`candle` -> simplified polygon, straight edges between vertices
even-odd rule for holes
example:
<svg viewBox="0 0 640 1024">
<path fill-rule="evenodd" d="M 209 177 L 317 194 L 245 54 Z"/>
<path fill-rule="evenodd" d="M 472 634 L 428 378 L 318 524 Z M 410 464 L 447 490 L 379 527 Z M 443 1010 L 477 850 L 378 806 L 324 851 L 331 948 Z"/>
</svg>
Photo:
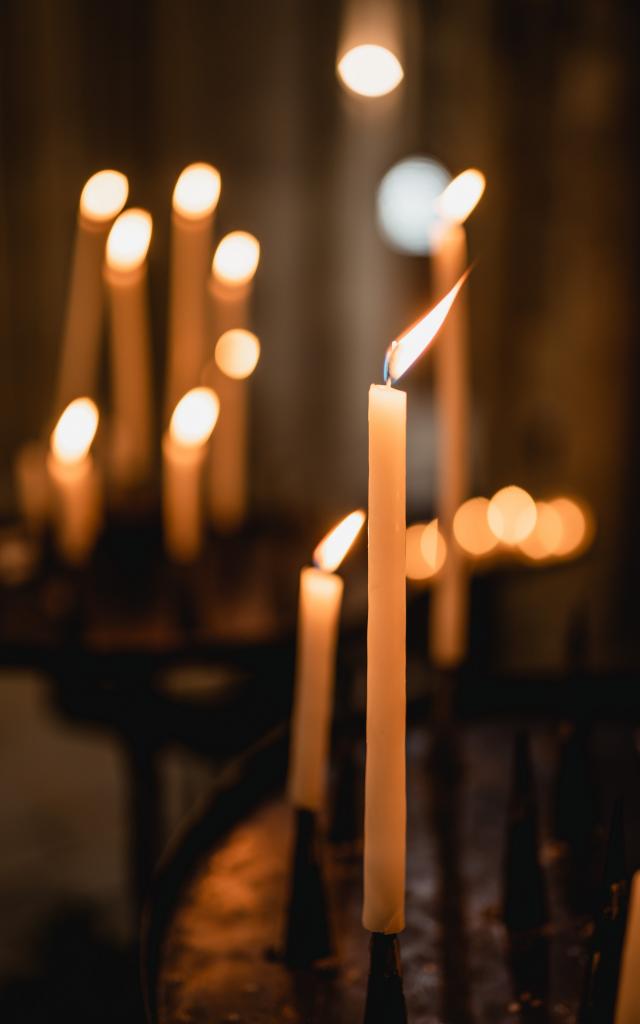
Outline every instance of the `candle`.
<svg viewBox="0 0 640 1024">
<path fill-rule="evenodd" d="M 464 276 L 430 312 L 390 345 L 385 362 L 386 386 L 372 385 L 369 396 L 369 546 L 365 808 L 363 925 L 373 933 L 395 934 L 404 928 L 405 833 L 406 829 L 405 760 L 406 529 L 405 524 L 406 393 L 391 387 L 424 351 L 443 324 L 464 281 Z"/>
<path fill-rule="evenodd" d="M 295 808 L 319 812 L 324 803 L 333 702 L 338 627 L 343 591 L 343 580 L 335 573 L 365 523 L 365 512 L 357 511 L 347 516 L 327 535 L 314 552 L 314 566 L 303 568 L 300 575 L 297 642 L 297 658 L 288 781 L 289 798 Z"/>
<path fill-rule="evenodd" d="M 54 531 L 57 548 L 65 560 L 77 565 L 82 563 L 91 551 L 99 528 L 101 515 L 99 479 L 90 451 L 98 427 L 99 415 L 96 405 L 89 398 L 83 397 L 71 402 L 61 415 L 51 436 L 47 465 L 53 493 Z"/>
<path fill-rule="evenodd" d="M 114 421 L 111 452 L 111 468 L 114 481 L 118 487 L 125 489 L 146 479 L 150 471 L 152 455 L 152 409 L 149 319 L 146 260 L 152 232 L 151 215 L 142 209 L 128 209 L 116 219 L 107 239 L 105 265 L 105 279 L 109 294 L 111 358 Z"/>
<path fill-rule="evenodd" d="M 199 384 L 207 353 L 207 309 L 206 288 L 212 242 L 214 213 L 220 196 L 221 182 L 219 172 L 207 163 L 195 163 L 182 170 L 174 189 L 172 205 L 171 260 L 170 267 L 166 399 L 167 416 L 174 407 L 180 396 Z"/>
<path fill-rule="evenodd" d="M 248 477 L 249 379 L 257 364 L 260 353 L 260 342 L 254 334 L 244 329 L 231 329 L 218 338 L 214 353 L 216 373 L 213 379 L 221 400 L 221 413 L 218 426 L 211 443 L 210 464 L 208 478 L 208 507 L 211 520 L 219 531 L 230 532 L 239 527 L 245 519 L 248 500 Z"/>
<path fill-rule="evenodd" d="M 394 91 L 405 77 L 402 62 L 404 46 L 402 17 L 396 0 L 376 0 L 375 4 L 367 0 L 347 0 L 343 6 L 336 71 L 341 84 L 352 93 L 369 99 L 384 96 Z"/>
<path fill-rule="evenodd" d="M 200 552 L 202 543 L 202 470 L 207 442 L 216 424 L 220 406 L 217 394 L 209 387 L 197 387 L 188 392 L 177 404 L 163 439 L 163 499 L 162 508 L 166 551 L 174 561 L 185 563 L 195 560 Z"/>
<path fill-rule="evenodd" d="M 214 337 L 218 338 L 229 329 L 249 326 L 249 306 L 253 286 L 253 282 L 260 258 L 260 244 L 254 236 L 244 231 L 234 231 L 223 237 L 216 249 L 211 266 L 210 291 L 213 303 L 214 329 Z"/>
<path fill-rule="evenodd" d="M 62 347 L 55 398 L 55 413 L 57 417 L 71 400 L 83 395 L 95 395 L 96 389 L 103 315 L 103 294 L 102 271 L 105 242 L 112 222 L 125 205 L 128 194 L 128 181 L 124 175 L 114 170 L 104 170 L 95 174 L 86 182 L 80 197 L 62 340 Z"/>
<path fill-rule="evenodd" d="M 637 1024 L 640 1005 L 640 872 L 636 872 L 632 880 L 620 975 L 615 1010 L 614 1024 Z"/>
<path fill-rule="evenodd" d="M 49 518 L 50 508 L 50 497 L 49 476 L 47 470 L 47 446 L 39 441 L 33 441 L 22 446 L 18 452 L 15 460 L 14 471 L 19 509 L 31 531 L 36 534 L 43 531 Z"/>
<path fill-rule="evenodd" d="M 461 664 L 466 655 L 468 638 L 468 603 L 469 597 L 468 564 L 465 554 L 453 540 L 453 521 L 456 511 L 469 494 L 469 440 L 468 313 L 465 301 L 456 304 L 443 329 L 443 337 L 434 354 L 436 415 L 438 419 L 437 498 L 438 519 L 448 550 L 448 558 L 435 585 L 431 603 L 430 622 L 430 652 L 435 663 L 445 668 Z M 443 222 L 439 241 L 433 256 L 433 286 L 437 295 L 447 292 L 461 276 L 468 262 L 466 233 L 464 222 L 484 192 L 485 180 L 479 171 L 469 169 L 452 181 L 439 198 L 438 210 Z"/>
</svg>

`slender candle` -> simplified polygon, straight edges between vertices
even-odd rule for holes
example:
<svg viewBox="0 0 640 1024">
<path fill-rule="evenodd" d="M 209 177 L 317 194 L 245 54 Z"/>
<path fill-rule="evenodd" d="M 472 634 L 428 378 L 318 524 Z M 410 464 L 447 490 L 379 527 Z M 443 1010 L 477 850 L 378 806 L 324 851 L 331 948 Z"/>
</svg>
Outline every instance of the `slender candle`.
<svg viewBox="0 0 640 1024">
<path fill-rule="evenodd" d="M 207 163 L 195 163 L 182 170 L 175 187 L 172 202 L 172 219 L 166 397 L 166 412 L 168 417 L 179 398 L 192 388 L 199 384 L 207 353 L 207 306 L 206 289 L 212 243 L 214 213 L 220 196 L 221 180 L 217 170 Z"/>
<path fill-rule="evenodd" d="M 84 395 L 95 395 L 103 320 L 103 294 L 102 271 L 106 238 L 113 221 L 125 205 L 128 194 L 128 181 L 124 175 L 114 170 L 104 170 L 95 174 L 86 182 L 80 197 L 63 333 L 54 412 L 57 417 L 71 400 Z"/>
<path fill-rule="evenodd" d="M 185 563 L 195 560 L 200 553 L 202 541 L 202 469 L 208 440 L 216 424 L 220 406 L 218 396 L 211 388 L 199 387 L 191 390 L 178 402 L 163 440 L 163 520 L 166 551 L 174 561 Z"/>
<path fill-rule="evenodd" d="M 391 387 L 425 350 L 443 324 L 462 285 L 464 278 L 426 315 L 390 345 L 385 362 L 386 386 L 372 385 L 369 395 L 369 552 L 367 667 L 367 743 L 365 785 L 364 895 L 363 925 L 373 933 L 395 934 L 404 928 L 404 899 L 406 807 L 405 777 L 406 561 L 405 491 L 406 461 L 406 393 Z"/>
<path fill-rule="evenodd" d="M 19 509 L 29 529 L 35 534 L 39 534 L 46 526 L 50 513 L 50 490 L 47 464 L 48 446 L 40 441 L 31 441 L 22 446 L 15 457 L 14 473 Z"/>
<path fill-rule="evenodd" d="M 439 524 L 448 548 L 448 558 L 434 586 L 430 616 L 430 651 L 435 664 L 451 668 L 461 663 L 466 655 L 468 639 L 468 607 L 469 593 L 468 562 L 463 550 L 454 542 L 453 521 L 456 511 L 469 494 L 469 436 L 470 414 L 469 389 L 469 334 L 467 305 L 463 298 L 456 305 L 443 328 L 443 337 L 434 354 L 435 397 L 439 444 L 437 464 L 437 508 Z M 433 286 L 437 295 L 447 292 L 461 276 L 468 262 L 465 221 L 481 197 L 485 186 L 485 179 L 479 171 L 468 170 L 454 179 L 440 197 L 438 208 L 442 221 L 442 231 L 433 258 Z"/>
<path fill-rule="evenodd" d="M 111 456 L 111 468 L 115 484 L 125 489 L 144 480 L 150 472 L 152 453 L 152 404 L 150 336 L 146 260 L 152 232 L 152 217 L 142 209 L 128 209 L 117 218 L 107 238 L 105 265 L 105 278 L 109 294 L 111 358 L 114 417 Z"/>
<path fill-rule="evenodd" d="M 365 523 L 365 512 L 357 511 L 347 516 L 327 535 L 314 552 L 314 565 L 301 570 L 298 612 L 297 658 L 288 783 L 289 799 L 296 808 L 319 812 L 324 803 L 333 702 L 338 627 L 343 590 L 343 580 L 335 573 Z"/>
<path fill-rule="evenodd" d="M 615 1009 L 614 1024 L 638 1024 L 640 1007 L 640 872 L 636 872 L 632 880 L 619 983 Z"/>
<path fill-rule="evenodd" d="M 90 451 L 98 427 L 99 415 L 97 407 L 89 398 L 83 397 L 71 402 L 59 419 L 51 436 L 50 447 L 47 464 L 54 496 L 54 526 L 56 545 L 63 558 L 73 564 L 81 564 L 89 554 L 95 541 L 101 518 L 99 480 Z"/>
</svg>

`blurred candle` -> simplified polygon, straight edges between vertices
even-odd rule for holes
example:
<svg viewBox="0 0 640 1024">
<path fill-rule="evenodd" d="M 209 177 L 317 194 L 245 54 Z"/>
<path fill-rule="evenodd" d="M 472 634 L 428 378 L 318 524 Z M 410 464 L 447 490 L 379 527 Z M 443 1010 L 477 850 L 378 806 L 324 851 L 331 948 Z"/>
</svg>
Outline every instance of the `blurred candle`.
<svg viewBox="0 0 640 1024">
<path fill-rule="evenodd" d="M 435 585 L 430 609 L 430 652 L 435 663 L 444 667 L 454 667 L 463 661 L 467 653 L 469 584 L 467 558 L 461 548 L 452 542 L 454 515 L 469 493 L 469 429 L 470 423 L 468 310 L 464 300 L 457 304 L 448 319 L 434 355 L 435 397 L 439 445 L 437 464 L 437 503 L 438 519 L 448 550 L 448 558 Z M 484 176 L 477 170 L 468 170 L 453 180 L 441 195 L 437 205 L 442 221 L 441 235 L 433 253 L 433 289 L 438 294 L 448 291 L 460 277 L 468 263 L 467 239 L 464 222 L 481 198 L 485 185 Z"/>
<path fill-rule="evenodd" d="M 404 928 L 404 900 L 406 817 L 405 767 L 406 661 L 406 392 L 391 387 L 424 351 L 441 328 L 462 285 L 463 279 L 426 315 L 390 345 L 385 363 L 386 386 L 372 385 L 369 394 L 369 547 L 365 804 L 364 883 L 363 925 L 370 931 L 393 934 Z"/>
<path fill-rule="evenodd" d="M 124 175 L 114 170 L 104 170 L 95 174 L 86 182 L 80 197 L 62 340 L 61 356 L 55 398 L 55 415 L 59 416 L 61 412 L 72 399 L 85 395 L 95 395 L 103 320 L 103 291 L 102 270 L 105 242 L 112 222 L 125 205 L 128 194 L 128 181 Z"/>
<path fill-rule="evenodd" d="M 206 290 L 212 244 L 213 220 L 221 189 L 220 175 L 214 167 L 205 163 L 193 163 L 183 170 L 175 186 L 172 201 L 172 220 L 169 295 L 166 402 L 167 416 L 171 412 L 180 396 L 198 384 L 207 357 L 207 305 Z"/>
<path fill-rule="evenodd" d="M 324 803 L 333 703 L 338 628 L 343 590 L 343 580 L 335 573 L 364 524 L 365 512 L 356 511 L 345 518 L 327 535 L 314 552 L 314 566 L 303 568 L 300 575 L 298 615 L 296 675 L 288 781 L 288 794 L 294 807 L 319 812 Z"/>
<path fill-rule="evenodd" d="M 230 329 L 250 326 L 249 306 L 253 287 L 253 282 L 260 258 L 260 246 L 258 240 L 246 231 L 234 231 L 223 237 L 216 249 L 212 263 L 210 281 L 210 292 L 213 304 L 214 336 L 217 338 Z"/>
<path fill-rule="evenodd" d="M 215 375 L 211 378 L 220 397 L 221 409 L 219 423 L 211 443 L 207 501 L 211 522 L 222 532 L 231 532 L 239 527 L 245 519 L 248 502 L 248 483 L 249 425 L 250 405 L 249 400 L 250 378 L 259 360 L 260 346 L 258 338 L 252 332 L 242 329 L 233 329 L 226 332 L 219 338 L 215 348 Z"/>
<path fill-rule="evenodd" d="M 615 1010 L 614 1024 L 638 1024 L 640 1011 L 640 872 L 636 871 L 632 880 L 620 975 Z"/>
<path fill-rule="evenodd" d="M 46 445 L 39 441 L 32 441 L 22 446 L 15 457 L 14 474 L 19 509 L 29 529 L 36 534 L 44 529 L 49 518 L 50 510 L 50 498 L 49 475 L 47 469 L 47 460 L 48 450 Z"/>
<path fill-rule="evenodd" d="M 94 544 L 101 518 L 99 478 L 90 451 L 98 427 L 99 415 L 97 407 L 90 398 L 82 397 L 71 402 L 61 415 L 51 436 L 47 466 L 53 490 L 54 526 L 56 545 L 63 558 L 73 564 L 81 564 L 88 556 Z"/>
<path fill-rule="evenodd" d="M 163 439 L 163 501 L 162 505 L 165 546 L 168 554 L 174 561 L 185 563 L 195 560 L 200 553 L 202 542 L 202 469 L 208 440 L 216 424 L 220 406 L 217 394 L 208 387 L 198 387 L 189 391 L 177 404 Z"/>
<path fill-rule="evenodd" d="M 395 0 L 345 0 L 339 35 L 338 58 L 336 68 L 338 78 L 342 85 L 352 93 L 367 99 L 374 99 L 392 93 L 402 81 L 404 74 L 402 63 L 403 38 L 404 34 L 399 6 Z"/>
<path fill-rule="evenodd" d="M 105 279 L 108 289 L 110 312 L 110 345 L 114 419 L 111 458 L 111 467 L 114 480 L 119 487 L 126 488 L 144 481 L 150 472 L 152 453 L 152 408 L 150 334 L 147 288 L 147 255 L 152 233 L 152 221 L 149 213 L 140 209 L 128 209 L 117 218 L 107 238 L 105 265 Z"/>
</svg>

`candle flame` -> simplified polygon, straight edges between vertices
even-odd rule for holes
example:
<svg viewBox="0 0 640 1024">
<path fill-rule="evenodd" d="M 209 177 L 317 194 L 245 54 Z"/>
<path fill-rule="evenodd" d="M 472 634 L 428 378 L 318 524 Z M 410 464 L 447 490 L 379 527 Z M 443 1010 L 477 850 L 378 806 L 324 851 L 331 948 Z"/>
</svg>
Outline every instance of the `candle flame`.
<svg viewBox="0 0 640 1024">
<path fill-rule="evenodd" d="M 215 361 L 220 370 L 228 377 L 238 380 L 247 378 L 252 374 L 258 362 L 260 354 L 260 342 L 256 335 L 246 329 L 236 328 L 225 332 L 218 340 L 214 353 Z"/>
<path fill-rule="evenodd" d="M 330 531 L 317 546 L 313 554 L 313 561 L 317 567 L 326 572 L 334 572 L 340 565 L 363 527 L 366 517 L 364 510 L 358 510 L 349 514 Z"/>
<path fill-rule="evenodd" d="M 436 202 L 437 211 L 442 218 L 450 223 L 462 224 L 474 209 L 485 191 L 486 183 L 485 176 L 478 169 L 468 169 L 457 176 L 442 193 Z"/>
<path fill-rule="evenodd" d="M 99 419 L 99 413 L 96 405 L 90 398 L 82 397 L 74 400 L 67 406 L 59 418 L 51 436 L 50 445 L 52 453 L 59 462 L 68 465 L 74 465 L 80 463 L 87 455 L 93 442 L 97 430 Z"/>
<path fill-rule="evenodd" d="M 403 68 L 397 56 L 390 50 L 383 46 L 371 44 L 363 44 L 348 50 L 338 62 L 337 71 L 340 79 L 349 90 L 359 95 L 369 98 L 376 98 L 392 92 L 400 83 L 404 76 Z"/>
<path fill-rule="evenodd" d="M 128 180 L 124 174 L 114 170 L 103 170 L 92 175 L 84 185 L 80 199 L 80 212 L 86 219 L 98 222 L 109 221 L 118 215 L 127 201 L 129 189 Z"/>
<path fill-rule="evenodd" d="M 386 354 L 384 370 L 384 382 L 396 383 L 423 353 L 435 337 L 443 325 L 458 294 L 470 273 L 469 268 L 448 293 L 425 315 L 410 327 L 397 339 L 392 342 Z"/>
<path fill-rule="evenodd" d="M 244 231 L 234 231 L 222 238 L 217 247 L 212 262 L 212 271 L 215 277 L 224 283 L 237 286 L 246 284 L 254 277 L 260 258 L 260 242 L 251 234 Z"/>
<path fill-rule="evenodd" d="M 170 437 L 180 446 L 190 448 L 197 448 L 206 443 L 214 428 L 218 418 L 220 406 L 218 396 L 213 389 L 203 386 L 194 388 L 185 394 L 176 405 L 171 418 L 169 428 Z"/>
<path fill-rule="evenodd" d="M 119 271 L 132 271 L 141 266 L 146 258 L 152 234 L 152 219 L 150 214 L 142 209 L 132 208 L 125 211 L 117 217 L 108 235 L 106 247 L 106 263 L 109 268 Z"/>
<path fill-rule="evenodd" d="M 214 211 L 217 205 L 221 190 L 221 180 L 219 172 L 211 165 L 201 162 L 189 165 L 181 172 L 174 189 L 172 203 L 174 210 L 191 221 L 206 217 Z"/>
</svg>

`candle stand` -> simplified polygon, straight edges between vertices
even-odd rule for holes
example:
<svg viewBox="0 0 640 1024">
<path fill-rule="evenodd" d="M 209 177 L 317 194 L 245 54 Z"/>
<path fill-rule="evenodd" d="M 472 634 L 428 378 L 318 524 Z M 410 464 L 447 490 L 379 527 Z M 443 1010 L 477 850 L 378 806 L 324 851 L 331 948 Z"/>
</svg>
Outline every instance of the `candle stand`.
<svg viewBox="0 0 640 1024">
<path fill-rule="evenodd" d="M 402 974 L 398 936 L 394 934 L 372 933 L 370 941 L 370 965 L 364 1019 L 364 1024 L 406 1024 L 407 1014 L 403 989 Z"/>
<path fill-rule="evenodd" d="M 306 809 L 297 809 L 295 813 L 295 835 L 291 873 L 291 884 L 284 953 L 285 962 L 293 967 L 305 967 L 330 958 L 334 953 L 322 866 L 321 846 L 322 842 L 316 813 Z"/>
</svg>

